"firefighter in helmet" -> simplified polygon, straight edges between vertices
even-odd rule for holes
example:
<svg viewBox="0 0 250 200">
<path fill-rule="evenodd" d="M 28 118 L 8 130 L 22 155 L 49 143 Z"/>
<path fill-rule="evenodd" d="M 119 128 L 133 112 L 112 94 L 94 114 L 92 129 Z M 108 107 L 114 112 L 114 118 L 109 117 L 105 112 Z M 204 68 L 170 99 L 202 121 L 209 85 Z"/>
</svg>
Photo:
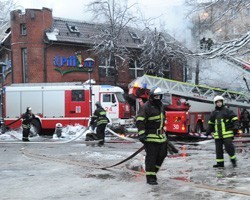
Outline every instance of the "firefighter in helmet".
<svg viewBox="0 0 250 200">
<path fill-rule="evenodd" d="M 160 168 L 164 160 L 167 155 L 167 147 L 166 142 L 167 138 L 163 129 L 165 120 L 165 110 L 163 105 L 161 101 L 163 94 L 159 87 L 155 87 L 150 90 L 149 94 L 149 98 L 147 102 L 140 108 L 138 114 L 136 118 L 136 125 L 138 129 L 139 136 L 139 140 L 144 144 L 146 153 L 145 161 L 146 175 L 146 179 L 148 184 L 153 185 L 157 185 L 157 179 L 156 174 Z"/>
<path fill-rule="evenodd" d="M 233 139 L 236 134 L 237 134 L 239 127 L 239 123 L 238 118 L 234 112 L 225 107 L 224 100 L 225 99 L 221 96 L 215 96 L 214 101 L 215 106 L 215 110 L 211 113 L 208 123 L 208 128 L 206 132 L 207 136 L 211 134 L 211 132 L 214 132 L 215 145 L 216 151 L 216 159 L 217 165 L 216 163 L 213 167 L 217 168 L 220 167 L 224 167 L 223 146 L 224 145 L 226 152 L 229 154 L 233 167 L 237 167 L 236 160 L 235 149 L 233 143 Z"/>
<path fill-rule="evenodd" d="M 23 135 L 22 140 L 25 141 L 29 141 L 29 137 L 31 125 L 32 119 L 36 118 L 35 117 L 33 113 L 32 114 L 32 110 L 31 107 L 27 107 L 26 110 L 26 112 L 20 117 L 23 119 L 22 123 L 23 133 L 22 133 Z"/>
<path fill-rule="evenodd" d="M 105 130 L 106 126 L 109 122 L 109 120 L 106 115 L 106 112 L 102 107 L 99 101 L 98 100 L 95 104 L 96 108 L 92 117 L 91 116 L 90 126 L 93 126 L 95 123 L 97 127 L 96 131 L 98 140 L 101 140 L 98 145 L 100 146 L 104 145 L 105 137 Z"/>
</svg>

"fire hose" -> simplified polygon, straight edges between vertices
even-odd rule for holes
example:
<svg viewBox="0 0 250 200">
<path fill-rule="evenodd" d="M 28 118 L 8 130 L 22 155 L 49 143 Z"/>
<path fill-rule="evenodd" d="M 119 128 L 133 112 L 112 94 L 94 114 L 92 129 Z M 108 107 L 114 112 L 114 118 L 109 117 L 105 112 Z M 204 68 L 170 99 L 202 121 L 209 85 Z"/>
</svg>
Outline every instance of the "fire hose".
<svg viewBox="0 0 250 200">
<path fill-rule="evenodd" d="M 109 128 L 107 126 L 106 129 L 107 130 L 114 135 L 122 139 L 133 142 L 137 142 L 139 140 L 137 140 L 130 138 L 122 136 L 118 134 Z"/>
<path fill-rule="evenodd" d="M 56 162 L 68 164 L 77 166 L 86 167 L 93 169 L 93 166 L 91 165 L 86 165 L 86 163 L 80 162 L 77 160 L 78 161 L 70 160 L 71 161 L 65 160 L 60 158 L 60 159 L 44 155 L 40 155 L 29 152 L 24 149 L 22 149 L 22 153 L 27 156 L 35 158 L 40 159 L 48 160 Z M 247 191 L 241 191 L 233 189 L 227 189 L 216 186 L 212 186 L 204 184 L 199 184 L 182 181 L 183 184 L 196 188 L 200 188 L 209 190 L 214 191 L 223 192 L 238 195 L 250 196 L 250 193 Z M 142 174 L 144 175 L 144 173 L 136 171 L 133 171 L 133 173 Z M 95 167 L 97 169 L 104 169 L 104 170 L 109 167 L 100 168 L 96 167 Z M 138 150 L 136 151 L 139 151 L 142 147 Z M 179 183 L 179 180 L 178 181 Z"/>
<path fill-rule="evenodd" d="M 105 169 L 114 167 L 119 165 L 131 159 L 141 152 L 145 147 L 144 146 L 144 145 L 135 152 L 131 155 L 125 159 L 117 163 L 106 167 L 102 167 L 101 169 L 105 170 Z M 178 153 L 179 152 L 177 148 L 169 141 L 168 140 L 166 141 L 167 149 L 168 150 L 170 154 Z"/>
<path fill-rule="evenodd" d="M 6 125 L 3 124 L 4 127 L 7 127 L 17 122 L 23 118 L 21 117 L 16 120 Z"/>
</svg>

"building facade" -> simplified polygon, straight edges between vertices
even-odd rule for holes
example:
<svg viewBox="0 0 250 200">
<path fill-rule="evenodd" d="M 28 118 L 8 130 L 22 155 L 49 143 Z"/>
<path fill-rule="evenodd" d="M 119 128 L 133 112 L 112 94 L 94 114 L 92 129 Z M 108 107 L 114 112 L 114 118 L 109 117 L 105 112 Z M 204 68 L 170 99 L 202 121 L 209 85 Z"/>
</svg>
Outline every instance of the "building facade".
<svg viewBox="0 0 250 200">
<path fill-rule="evenodd" d="M 105 55 L 97 54 L 92 50 L 93 43 L 96 41 L 92 40 L 99 30 L 97 25 L 78 21 L 53 17 L 52 10 L 45 8 L 40 9 L 26 9 L 24 14 L 19 10 L 11 11 L 10 32 L 1 44 L 0 59 L 2 61 L 8 60 L 11 64 L 11 73 L 6 74 L 5 84 L 18 83 L 76 82 L 84 82 L 90 78 L 94 79 L 97 84 L 109 84 L 114 85 L 114 75 L 117 79 L 115 84 L 126 90 L 128 84 L 135 78 L 144 74 L 143 70 L 136 59 L 140 53 L 140 49 L 139 45 L 141 41 L 137 34 L 128 30 L 122 34 L 122 38 L 119 39 L 121 45 L 125 45 L 130 52 L 132 57 L 134 57 L 133 62 L 127 60 L 119 63 L 118 70 L 114 70 L 112 64 L 108 64 Z M 173 61 L 170 66 L 169 71 L 169 78 L 176 80 L 183 81 L 184 66 L 175 65 Z M 95 62 L 92 74 L 88 73 L 88 69 L 84 65 L 84 60 L 91 57 Z"/>
</svg>

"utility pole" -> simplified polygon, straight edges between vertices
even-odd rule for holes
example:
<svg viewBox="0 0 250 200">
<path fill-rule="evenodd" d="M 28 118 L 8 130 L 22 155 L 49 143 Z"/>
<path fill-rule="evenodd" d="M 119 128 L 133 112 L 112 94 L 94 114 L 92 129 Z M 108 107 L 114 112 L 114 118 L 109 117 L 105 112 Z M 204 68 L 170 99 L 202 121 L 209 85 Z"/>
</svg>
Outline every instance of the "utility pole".
<svg viewBox="0 0 250 200">
<path fill-rule="evenodd" d="M 89 98 L 90 114 L 90 118 L 92 115 L 92 89 L 91 78 L 91 74 L 93 71 L 93 69 L 95 62 L 92 58 L 86 58 L 84 61 L 84 67 L 87 69 L 89 81 Z"/>
<path fill-rule="evenodd" d="M 3 89 L 4 85 L 4 73 L 6 65 L 5 63 L 1 62 L 0 62 L 1 78 L 1 97 L 0 101 L 1 105 L 1 116 L 0 123 L 1 129 L 1 133 L 2 135 L 5 131 L 4 122 L 4 108 L 3 101 L 4 97 L 3 99 L 4 89 L 3 91 L 4 87 Z"/>
</svg>

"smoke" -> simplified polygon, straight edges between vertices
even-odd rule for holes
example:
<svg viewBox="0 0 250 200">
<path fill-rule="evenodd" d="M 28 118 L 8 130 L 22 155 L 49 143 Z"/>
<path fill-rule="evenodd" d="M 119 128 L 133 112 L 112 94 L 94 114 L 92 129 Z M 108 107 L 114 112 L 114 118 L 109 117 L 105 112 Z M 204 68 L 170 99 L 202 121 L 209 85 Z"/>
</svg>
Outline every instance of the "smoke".
<svg viewBox="0 0 250 200">
<path fill-rule="evenodd" d="M 165 31 L 172 36 L 177 40 L 185 45 L 185 46 L 190 47 L 191 45 L 191 32 L 190 30 L 191 24 L 186 16 L 187 12 L 187 7 L 185 4 L 185 0 L 154 0 L 156 1 L 146 0 L 141 1 L 139 0 L 130 0 L 136 2 L 137 2 L 139 7 L 144 12 L 146 17 L 154 19 L 151 22 L 151 27 L 159 29 L 161 31 Z"/>
</svg>

